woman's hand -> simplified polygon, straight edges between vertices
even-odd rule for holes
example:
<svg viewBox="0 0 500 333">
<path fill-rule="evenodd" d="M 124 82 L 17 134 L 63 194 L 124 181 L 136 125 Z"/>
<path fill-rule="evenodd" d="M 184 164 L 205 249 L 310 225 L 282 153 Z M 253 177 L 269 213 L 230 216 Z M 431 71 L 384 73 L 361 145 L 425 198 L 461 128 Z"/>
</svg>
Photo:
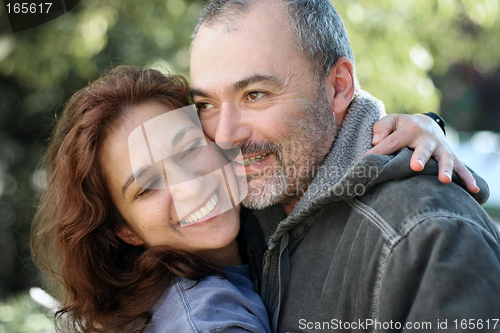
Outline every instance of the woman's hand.
<svg viewBox="0 0 500 333">
<path fill-rule="evenodd" d="M 466 185 L 469 191 L 475 193 L 480 192 L 473 177 L 469 171 L 465 166 L 455 155 L 451 150 L 446 140 L 444 133 L 436 122 L 428 116 L 419 115 L 392 114 L 383 118 L 376 123 L 373 128 L 373 137 L 372 144 L 375 146 L 366 153 L 373 154 L 389 155 L 405 147 L 413 148 L 415 150 L 412 156 L 410 165 L 413 171 L 422 171 L 431 156 L 438 162 L 439 168 L 439 180 L 443 183 L 450 183 L 453 170 Z"/>
</svg>

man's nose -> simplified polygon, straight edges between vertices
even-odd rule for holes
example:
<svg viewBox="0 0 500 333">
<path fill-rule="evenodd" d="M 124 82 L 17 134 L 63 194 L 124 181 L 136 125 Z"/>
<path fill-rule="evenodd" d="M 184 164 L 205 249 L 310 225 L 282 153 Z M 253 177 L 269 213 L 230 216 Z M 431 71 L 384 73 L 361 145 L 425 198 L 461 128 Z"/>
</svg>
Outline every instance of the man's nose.
<svg viewBox="0 0 500 333">
<path fill-rule="evenodd" d="M 215 134 L 215 142 L 222 142 L 233 143 L 238 145 L 250 138 L 252 131 L 247 121 L 248 117 L 244 109 L 235 103 L 232 102 L 224 103 L 220 106 L 220 110 L 218 122 Z"/>
</svg>

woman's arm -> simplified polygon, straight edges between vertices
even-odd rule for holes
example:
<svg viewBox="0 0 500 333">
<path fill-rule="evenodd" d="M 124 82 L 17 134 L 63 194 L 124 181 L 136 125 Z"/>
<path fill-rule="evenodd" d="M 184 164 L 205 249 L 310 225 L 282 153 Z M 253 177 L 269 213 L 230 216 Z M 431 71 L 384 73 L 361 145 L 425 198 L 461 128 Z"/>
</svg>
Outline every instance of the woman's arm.
<svg viewBox="0 0 500 333">
<path fill-rule="evenodd" d="M 475 193 L 480 192 L 472 175 L 465 165 L 455 156 L 448 144 L 441 128 L 433 119 L 425 115 L 392 114 L 383 118 L 376 123 L 373 128 L 373 142 L 374 148 L 370 149 L 366 154 L 374 154 L 389 155 L 399 150 L 404 147 L 415 148 L 411 162 L 411 168 L 415 171 L 421 171 L 431 156 L 439 163 L 439 180 L 443 183 L 450 183 L 452 172 L 455 172 L 466 185 L 469 191 Z"/>
</svg>

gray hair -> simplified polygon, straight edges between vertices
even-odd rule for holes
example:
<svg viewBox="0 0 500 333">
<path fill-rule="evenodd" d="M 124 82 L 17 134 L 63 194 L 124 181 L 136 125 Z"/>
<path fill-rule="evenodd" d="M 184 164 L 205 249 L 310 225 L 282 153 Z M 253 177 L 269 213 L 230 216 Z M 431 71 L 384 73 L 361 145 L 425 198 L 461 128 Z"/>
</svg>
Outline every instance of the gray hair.
<svg viewBox="0 0 500 333">
<path fill-rule="evenodd" d="M 332 66 L 342 57 L 347 57 L 354 65 L 354 58 L 349 39 L 342 20 L 335 9 L 328 0 L 279 0 L 284 6 L 291 25 L 295 32 L 295 44 L 303 54 L 310 60 L 314 72 L 319 80 L 326 78 Z M 202 24 L 212 25 L 220 22 L 224 22 L 228 31 L 233 30 L 233 22 L 249 11 L 258 0 L 212 0 L 205 6 L 193 34 L 193 40 Z"/>
</svg>

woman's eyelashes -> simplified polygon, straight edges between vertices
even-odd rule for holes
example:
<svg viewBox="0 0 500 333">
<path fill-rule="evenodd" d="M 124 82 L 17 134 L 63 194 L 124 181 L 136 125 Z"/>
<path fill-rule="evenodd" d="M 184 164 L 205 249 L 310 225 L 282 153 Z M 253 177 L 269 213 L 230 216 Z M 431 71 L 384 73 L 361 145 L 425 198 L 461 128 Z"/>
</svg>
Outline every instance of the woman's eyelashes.
<svg viewBox="0 0 500 333">
<path fill-rule="evenodd" d="M 187 145 L 186 144 L 187 149 L 185 149 L 178 154 L 177 153 L 177 158 L 179 163 L 182 164 L 188 163 L 195 159 L 197 155 L 201 152 L 202 147 L 206 144 L 205 139 L 201 137 L 195 140 L 194 140 Z"/>
<path fill-rule="evenodd" d="M 182 148 L 180 152 L 172 156 L 165 159 L 165 166 L 168 167 L 168 166 L 172 167 L 172 162 L 185 167 L 188 164 L 198 160 L 195 159 L 201 152 L 204 146 L 206 148 L 206 142 L 204 137 L 199 137 L 192 140 Z M 136 182 L 140 189 L 134 199 L 143 198 L 157 190 L 165 188 L 164 178 L 162 174 L 154 174 L 148 180 L 143 180 L 148 176 L 141 176 Z M 209 159 L 207 163 L 211 163 Z M 189 170 L 184 170 L 184 172 L 189 171 Z M 158 168 L 153 168 L 157 170 L 158 172 Z"/>
<path fill-rule="evenodd" d="M 157 190 L 165 187 L 164 180 L 163 176 L 156 176 L 151 178 L 141 186 L 142 191 L 139 191 L 136 196 L 136 198 L 143 198 Z"/>
</svg>

